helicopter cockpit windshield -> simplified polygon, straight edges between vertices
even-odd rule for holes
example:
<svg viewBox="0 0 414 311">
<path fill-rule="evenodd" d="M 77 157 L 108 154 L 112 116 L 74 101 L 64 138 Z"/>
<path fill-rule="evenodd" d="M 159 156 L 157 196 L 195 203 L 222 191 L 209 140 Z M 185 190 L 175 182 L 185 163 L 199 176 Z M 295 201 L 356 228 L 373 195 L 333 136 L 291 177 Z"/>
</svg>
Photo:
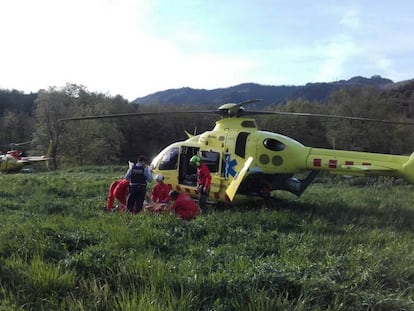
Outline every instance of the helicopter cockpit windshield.
<svg viewBox="0 0 414 311">
<path fill-rule="evenodd" d="M 179 151 L 179 147 L 173 147 L 169 149 L 163 154 L 163 155 L 160 161 L 159 168 L 159 170 L 175 170 L 177 167 Z"/>
</svg>

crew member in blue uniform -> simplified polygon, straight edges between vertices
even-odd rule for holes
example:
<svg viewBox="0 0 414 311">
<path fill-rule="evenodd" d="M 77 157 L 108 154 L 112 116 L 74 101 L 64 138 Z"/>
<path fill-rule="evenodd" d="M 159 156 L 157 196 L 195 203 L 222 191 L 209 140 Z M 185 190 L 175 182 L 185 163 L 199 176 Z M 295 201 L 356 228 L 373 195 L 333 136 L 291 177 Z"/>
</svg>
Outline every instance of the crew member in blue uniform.
<svg viewBox="0 0 414 311">
<path fill-rule="evenodd" d="M 142 209 L 143 203 L 145 198 L 146 192 L 147 183 L 153 180 L 152 173 L 150 169 L 147 164 L 147 160 L 142 154 L 139 158 L 137 163 L 129 168 L 124 178 L 129 181 L 129 193 L 127 201 L 127 208 L 128 212 L 135 213 L 139 213 Z"/>
</svg>

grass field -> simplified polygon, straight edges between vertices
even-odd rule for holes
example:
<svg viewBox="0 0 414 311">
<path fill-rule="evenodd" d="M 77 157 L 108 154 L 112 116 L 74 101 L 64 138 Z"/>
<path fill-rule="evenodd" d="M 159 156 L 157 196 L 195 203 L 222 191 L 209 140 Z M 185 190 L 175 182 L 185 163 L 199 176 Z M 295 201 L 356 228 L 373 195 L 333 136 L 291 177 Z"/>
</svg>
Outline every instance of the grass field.
<svg viewBox="0 0 414 311">
<path fill-rule="evenodd" d="M 299 199 L 287 193 L 276 193 L 277 199 L 273 203 L 225 208 L 212 206 L 210 213 L 188 222 L 182 221 L 171 215 L 153 215 L 145 213 L 134 215 L 103 212 L 109 183 L 124 174 L 124 167 L 102 167 L 30 174 L 0 175 L 0 310 L 414 310 L 414 187 L 385 180 L 359 185 L 332 179 L 317 182 Z"/>
</svg>

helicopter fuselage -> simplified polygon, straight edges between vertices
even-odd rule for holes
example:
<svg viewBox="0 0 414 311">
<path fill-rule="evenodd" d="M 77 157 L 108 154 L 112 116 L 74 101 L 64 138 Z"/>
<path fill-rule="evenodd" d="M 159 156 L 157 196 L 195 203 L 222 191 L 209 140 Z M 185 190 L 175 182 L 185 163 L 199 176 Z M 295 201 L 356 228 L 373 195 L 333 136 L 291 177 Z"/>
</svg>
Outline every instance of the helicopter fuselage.
<svg viewBox="0 0 414 311">
<path fill-rule="evenodd" d="M 23 164 L 18 162 L 19 159 L 14 156 L 10 154 L 3 154 L 5 155 L 0 155 L 0 172 L 16 172 L 22 169 L 23 168 Z"/>
<path fill-rule="evenodd" d="M 210 200 L 231 203 L 243 202 L 247 200 L 268 198 L 273 190 L 283 190 L 288 191 L 298 196 L 302 194 L 320 171 L 328 171 L 335 174 L 353 175 L 360 176 L 381 175 L 401 177 L 414 184 L 414 157 L 370 153 L 316 148 L 307 147 L 293 139 L 276 133 L 259 130 L 254 119 L 246 118 L 225 118 L 216 122 L 214 129 L 195 136 L 191 136 L 185 141 L 173 143 L 160 152 L 151 163 L 154 172 L 163 175 L 166 183 L 170 184 L 173 189 L 186 192 L 195 197 L 198 195 L 196 180 L 196 169 L 189 165 L 189 159 L 195 154 L 199 155 L 204 163 L 209 167 L 212 177 Z"/>
<path fill-rule="evenodd" d="M 196 169 L 188 163 L 192 156 L 197 155 L 209 167 L 212 177 L 209 197 L 212 201 L 235 203 L 251 200 L 269 198 L 273 190 L 284 190 L 300 196 L 312 182 L 319 172 L 324 171 L 335 174 L 362 176 L 389 176 L 401 178 L 410 183 L 414 183 L 414 153 L 410 156 L 371 153 L 308 147 L 289 137 L 276 133 L 258 130 L 255 119 L 248 117 L 254 115 L 293 115 L 297 116 L 378 122 L 391 124 L 414 125 L 412 122 L 374 119 L 360 117 L 276 111 L 246 111 L 243 106 L 261 101 L 261 99 L 252 99 L 237 103 L 225 103 L 215 110 L 144 112 L 71 117 L 57 120 L 63 122 L 78 120 L 83 120 L 180 114 L 219 114 L 223 119 L 216 121 L 214 129 L 195 136 L 188 134 L 188 140 L 173 143 L 165 148 L 153 159 L 151 166 L 155 174 L 162 174 L 165 180 L 174 190 L 187 192 L 194 197 L 198 196 Z"/>
<path fill-rule="evenodd" d="M 23 170 L 26 166 L 41 162 L 46 162 L 51 158 L 49 158 L 52 148 L 52 141 L 50 141 L 48 150 L 47 155 L 37 156 L 22 156 L 22 153 L 16 150 L 11 150 L 6 153 L 8 154 L 0 155 L 0 173 L 13 173 L 18 172 Z M 30 171 L 32 170 L 27 170 Z"/>
</svg>

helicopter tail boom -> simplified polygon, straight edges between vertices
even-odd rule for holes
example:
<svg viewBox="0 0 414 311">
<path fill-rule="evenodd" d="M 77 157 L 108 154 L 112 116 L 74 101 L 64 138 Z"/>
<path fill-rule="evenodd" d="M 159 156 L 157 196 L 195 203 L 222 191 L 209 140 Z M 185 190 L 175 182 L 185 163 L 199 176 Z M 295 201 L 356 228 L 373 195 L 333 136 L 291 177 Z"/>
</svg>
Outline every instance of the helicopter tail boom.
<svg viewBox="0 0 414 311">
<path fill-rule="evenodd" d="M 307 159 L 307 168 L 313 170 L 325 170 L 334 174 L 338 174 L 360 176 L 388 176 L 404 178 L 408 183 L 414 183 L 414 152 L 410 157 L 406 156 L 386 154 L 369 153 L 363 152 L 337 150 L 333 150 L 316 148 L 312 148 Z"/>
</svg>

